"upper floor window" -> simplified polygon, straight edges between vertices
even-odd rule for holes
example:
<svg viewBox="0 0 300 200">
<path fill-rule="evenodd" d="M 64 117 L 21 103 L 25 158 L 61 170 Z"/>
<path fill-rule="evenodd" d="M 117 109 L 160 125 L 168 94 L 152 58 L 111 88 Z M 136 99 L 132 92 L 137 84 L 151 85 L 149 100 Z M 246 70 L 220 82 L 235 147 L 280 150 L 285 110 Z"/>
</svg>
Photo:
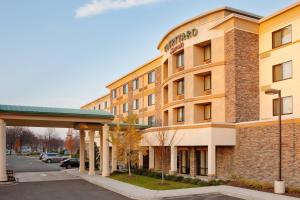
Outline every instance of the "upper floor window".
<svg viewBox="0 0 300 200">
<path fill-rule="evenodd" d="M 292 26 L 290 25 L 283 28 L 272 33 L 272 44 L 273 48 L 275 48 L 283 45 L 292 42 Z"/>
<path fill-rule="evenodd" d="M 139 89 L 139 79 L 134 79 L 133 82 L 133 90 L 135 90 Z"/>
<path fill-rule="evenodd" d="M 177 108 L 177 122 L 183 122 L 184 120 L 184 107 L 181 107 Z"/>
<path fill-rule="evenodd" d="M 289 97 L 282 97 L 281 106 L 281 111 L 282 115 L 292 114 L 293 112 L 293 97 L 291 96 L 287 96 Z M 278 116 L 279 114 L 280 105 L 279 104 L 279 98 L 275 99 L 273 99 L 273 116 Z"/>
<path fill-rule="evenodd" d="M 104 103 L 104 108 L 107 108 L 108 106 L 108 102 L 106 100 Z"/>
<path fill-rule="evenodd" d="M 127 94 L 128 92 L 128 84 L 124 84 L 126 85 L 123 85 L 123 94 Z"/>
<path fill-rule="evenodd" d="M 205 104 L 204 107 L 204 120 L 210 120 L 211 118 L 211 104 Z"/>
<path fill-rule="evenodd" d="M 205 75 L 204 78 L 204 89 L 205 91 L 210 90 L 211 90 L 211 75 L 209 74 L 210 75 Z"/>
<path fill-rule="evenodd" d="M 292 78 L 292 61 L 290 61 L 276 65 L 273 66 L 273 82 L 281 81 L 284 80 Z"/>
<path fill-rule="evenodd" d="M 99 104 L 98 107 L 99 110 L 101 110 L 101 104 Z"/>
<path fill-rule="evenodd" d="M 117 96 L 117 93 L 115 89 L 113 90 L 112 91 L 112 97 L 114 100 Z"/>
<path fill-rule="evenodd" d="M 156 82 L 155 81 L 155 71 L 151 71 L 153 72 L 149 72 L 148 75 L 148 84 Z"/>
<path fill-rule="evenodd" d="M 177 95 L 184 95 L 184 79 L 180 79 L 182 80 L 177 81 Z"/>
<path fill-rule="evenodd" d="M 139 109 L 139 100 L 137 99 L 136 98 L 133 102 L 133 109 L 135 110 Z"/>
<path fill-rule="evenodd" d="M 205 62 L 209 62 L 211 59 L 211 44 L 204 46 L 204 60 Z"/>
<path fill-rule="evenodd" d="M 123 106 L 123 110 L 124 114 L 126 112 L 128 112 L 128 103 L 124 103 Z"/>
<path fill-rule="evenodd" d="M 148 95 L 148 106 L 154 105 L 155 103 L 155 94 L 152 94 Z"/>
<path fill-rule="evenodd" d="M 148 125 L 151 126 L 155 125 L 155 116 L 149 116 L 148 119 Z"/>
<path fill-rule="evenodd" d="M 112 109 L 112 114 L 115 115 L 117 114 L 117 110 L 115 105 Z"/>
<path fill-rule="evenodd" d="M 94 106 L 93 109 L 96 110 L 96 106 Z"/>
<path fill-rule="evenodd" d="M 180 52 L 182 53 L 178 53 L 176 56 L 176 67 L 183 67 L 184 65 L 184 52 Z"/>
</svg>

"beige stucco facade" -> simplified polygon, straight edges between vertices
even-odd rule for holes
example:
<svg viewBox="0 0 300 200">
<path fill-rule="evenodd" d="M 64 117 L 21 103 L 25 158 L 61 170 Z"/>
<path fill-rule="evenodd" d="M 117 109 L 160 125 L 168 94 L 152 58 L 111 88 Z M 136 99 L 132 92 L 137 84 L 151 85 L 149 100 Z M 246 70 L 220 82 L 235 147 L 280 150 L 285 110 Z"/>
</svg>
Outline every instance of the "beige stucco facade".
<svg viewBox="0 0 300 200">
<path fill-rule="evenodd" d="M 157 126 L 144 131 L 144 138 L 141 145 L 148 147 L 148 156 L 143 158 L 149 161 L 138 164 L 147 163 L 147 168 L 156 170 L 160 170 L 161 163 L 157 133 L 163 130 L 168 134 L 168 138 L 174 138 L 173 142 L 167 141 L 167 149 L 166 168 L 170 173 L 187 174 L 193 176 L 206 176 L 228 178 L 234 175 L 251 174 L 251 169 L 241 166 L 243 162 L 256 167 L 264 166 L 263 160 L 268 160 L 267 156 L 255 163 L 255 158 L 247 160 L 247 150 L 253 151 L 253 146 L 264 146 L 259 142 L 268 140 L 268 131 L 276 131 L 277 116 L 273 116 L 273 100 L 277 97 L 264 94 L 267 88 L 281 89 L 283 97 L 288 96 L 293 96 L 293 112 L 283 116 L 285 123 L 293 124 L 298 127 L 300 115 L 298 103 L 300 99 L 299 89 L 300 85 L 300 59 L 298 55 L 300 48 L 300 3 L 298 2 L 265 18 L 254 14 L 226 7 L 201 14 L 174 27 L 159 41 L 157 48 L 160 52 L 160 56 L 142 65 L 135 70 L 107 85 L 110 95 L 110 111 L 115 113 L 115 121 L 120 121 L 130 114 L 136 114 L 139 119 L 137 123 Z M 292 61 L 292 77 L 287 80 L 273 82 L 273 66 L 287 61 Z M 292 25 L 292 42 L 273 49 L 273 35 L 278 29 Z M 299 140 L 295 139 L 292 154 L 298 153 L 296 146 L 300 145 Z M 286 126 L 288 133 L 294 134 L 297 139 L 298 129 L 289 130 L 290 126 Z M 149 105 L 149 97 L 153 93 L 155 97 L 154 105 Z M 155 80 L 149 83 L 150 72 L 155 72 Z M 294 163 L 286 166 L 296 169 L 298 164 Z M 267 177 L 263 178 L 255 177 L 261 181 L 270 181 Z M 134 108 L 135 100 L 139 101 L 138 109 Z M 256 153 L 250 153 L 254 156 L 260 156 L 258 148 Z M 295 180 L 289 184 L 300 186 Z M 134 85 L 136 79 L 139 83 L 137 89 Z M 128 108 L 124 112 L 124 104 L 128 104 Z M 255 139 L 249 133 L 256 132 Z M 276 140 L 272 140 L 272 144 L 276 146 Z M 156 122 L 151 124 L 152 116 Z"/>
</svg>

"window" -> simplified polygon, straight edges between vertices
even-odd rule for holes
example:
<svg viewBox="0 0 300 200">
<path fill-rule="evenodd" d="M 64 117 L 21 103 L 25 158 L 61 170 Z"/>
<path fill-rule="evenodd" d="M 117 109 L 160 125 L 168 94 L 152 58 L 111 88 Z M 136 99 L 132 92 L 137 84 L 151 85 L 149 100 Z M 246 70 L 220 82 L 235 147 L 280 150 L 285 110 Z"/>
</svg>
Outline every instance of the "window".
<svg viewBox="0 0 300 200">
<path fill-rule="evenodd" d="M 135 124 L 139 124 L 139 120 L 140 122 L 139 118 L 136 118 Z"/>
<path fill-rule="evenodd" d="M 177 122 L 183 122 L 184 120 L 184 107 L 181 107 L 177 108 Z"/>
<path fill-rule="evenodd" d="M 96 110 L 96 107 L 94 105 L 93 109 Z"/>
<path fill-rule="evenodd" d="M 283 45 L 292 42 L 292 26 L 290 25 L 288 26 L 283 28 L 272 33 L 272 44 L 273 48 L 275 48 Z"/>
<path fill-rule="evenodd" d="M 148 95 L 148 106 L 154 105 L 155 103 L 155 94 L 152 94 Z"/>
<path fill-rule="evenodd" d="M 211 118 L 211 104 L 208 104 L 204 105 L 204 120 L 210 120 Z"/>
<path fill-rule="evenodd" d="M 282 100 L 281 111 L 283 115 L 292 114 L 293 112 L 293 97 L 291 96 L 287 96 L 289 97 L 283 97 Z M 279 108 L 280 110 L 279 102 L 279 98 L 275 99 L 273 99 L 273 116 L 278 116 L 279 114 Z"/>
<path fill-rule="evenodd" d="M 184 93 L 184 79 L 180 79 L 182 80 L 177 81 L 177 95 L 183 95 Z"/>
<path fill-rule="evenodd" d="M 114 100 L 117 96 L 116 90 L 112 90 L 112 97 Z"/>
<path fill-rule="evenodd" d="M 108 102 L 106 100 L 104 103 L 104 107 L 107 108 L 108 106 Z"/>
<path fill-rule="evenodd" d="M 273 66 L 273 82 L 281 81 L 284 80 L 292 78 L 292 61 L 289 61 L 287 62 Z"/>
<path fill-rule="evenodd" d="M 149 116 L 148 119 L 148 125 L 150 126 L 154 126 L 155 124 L 155 117 L 153 116 Z"/>
<path fill-rule="evenodd" d="M 205 91 L 210 90 L 211 90 L 211 75 L 205 75 L 204 78 L 204 89 Z"/>
<path fill-rule="evenodd" d="M 148 84 L 156 82 L 155 81 L 155 71 L 151 71 L 153 72 L 149 72 L 148 75 Z"/>
<path fill-rule="evenodd" d="M 123 85 L 123 94 L 127 94 L 128 92 L 128 84 L 124 84 L 126 85 Z"/>
<path fill-rule="evenodd" d="M 211 60 L 211 45 L 210 44 L 205 46 L 204 47 L 204 61 L 207 62 Z"/>
<path fill-rule="evenodd" d="M 123 106 L 123 113 L 128 112 L 128 103 L 124 103 Z"/>
<path fill-rule="evenodd" d="M 101 104 L 99 104 L 98 107 L 99 110 L 101 110 Z"/>
<path fill-rule="evenodd" d="M 139 109 L 139 100 L 137 99 L 136 98 L 133 102 L 133 109 L 135 110 Z"/>
<path fill-rule="evenodd" d="M 112 109 L 112 114 L 115 115 L 117 114 L 117 110 L 115 105 Z"/>
<path fill-rule="evenodd" d="M 183 67 L 184 65 L 184 53 L 183 52 L 176 55 L 176 61 L 177 59 L 176 64 L 178 65 L 176 65 L 179 69 L 179 67 Z"/>
<path fill-rule="evenodd" d="M 135 79 L 134 81 L 133 79 L 133 90 L 135 90 L 139 89 L 139 79 Z"/>
</svg>

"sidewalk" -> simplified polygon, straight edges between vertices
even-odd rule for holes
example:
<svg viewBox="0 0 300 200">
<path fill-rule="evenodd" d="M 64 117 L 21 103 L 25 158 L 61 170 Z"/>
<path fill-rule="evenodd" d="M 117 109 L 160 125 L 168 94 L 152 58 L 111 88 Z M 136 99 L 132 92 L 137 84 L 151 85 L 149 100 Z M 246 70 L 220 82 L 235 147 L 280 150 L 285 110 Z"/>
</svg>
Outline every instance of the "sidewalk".
<svg viewBox="0 0 300 200">
<path fill-rule="evenodd" d="M 83 173 L 79 173 L 77 169 L 65 170 L 67 172 L 75 176 L 78 176 L 87 181 L 94 184 L 133 199 L 139 199 L 148 200 L 161 199 L 165 197 L 187 196 L 199 194 L 216 193 L 220 193 L 226 195 L 235 197 L 247 200 L 299 200 L 299 198 L 285 196 L 264 192 L 246 189 L 237 187 L 227 186 L 213 186 L 194 188 L 184 189 L 168 190 L 164 190 L 160 191 L 147 189 L 129 184 L 125 183 L 98 175 L 93 176 L 89 176 L 87 172 Z"/>
</svg>

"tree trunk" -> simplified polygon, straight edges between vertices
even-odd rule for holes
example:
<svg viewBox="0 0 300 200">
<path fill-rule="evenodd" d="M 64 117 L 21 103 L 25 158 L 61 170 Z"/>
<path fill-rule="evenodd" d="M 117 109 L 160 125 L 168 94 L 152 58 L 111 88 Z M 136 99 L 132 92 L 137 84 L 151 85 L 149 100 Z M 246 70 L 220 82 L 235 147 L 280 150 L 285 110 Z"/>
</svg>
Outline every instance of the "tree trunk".
<svg viewBox="0 0 300 200">
<path fill-rule="evenodd" d="M 164 184 L 164 147 L 162 147 L 161 156 L 161 183 Z"/>
<path fill-rule="evenodd" d="M 128 171 L 130 177 L 131 175 L 131 162 L 129 160 L 128 165 Z"/>
</svg>

